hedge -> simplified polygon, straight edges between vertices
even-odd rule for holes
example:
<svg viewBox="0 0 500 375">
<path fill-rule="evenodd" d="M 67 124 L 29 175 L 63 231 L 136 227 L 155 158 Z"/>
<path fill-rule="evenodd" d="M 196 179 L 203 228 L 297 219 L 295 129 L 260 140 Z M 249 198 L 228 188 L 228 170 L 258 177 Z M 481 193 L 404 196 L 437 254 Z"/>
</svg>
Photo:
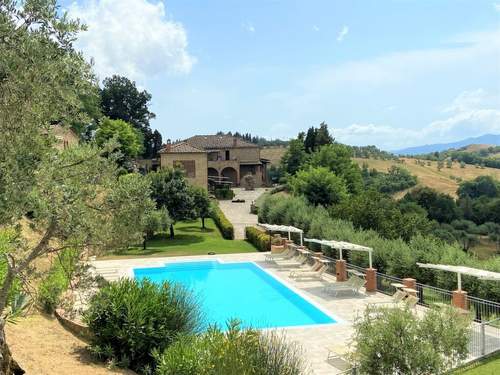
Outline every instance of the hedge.
<svg viewBox="0 0 500 375">
<path fill-rule="evenodd" d="M 251 243 L 260 251 L 270 251 L 270 247 L 271 239 L 270 235 L 254 227 L 245 227 L 245 233 L 246 239 Z"/>
<path fill-rule="evenodd" d="M 373 248 L 373 267 L 382 273 L 402 278 L 407 277 L 413 277 L 419 282 L 449 290 L 456 288 L 456 275 L 452 273 L 423 269 L 417 266 L 416 262 L 425 263 L 459 265 L 483 269 L 495 272 L 500 272 L 500 257 L 495 257 L 482 261 L 465 252 L 457 244 L 448 244 L 432 236 L 417 235 L 408 241 L 401 239 L 390 239 L 384 238 L 374 231 L 357 228 L 349 221 L 332 218 L 327 210 L 321 206 L 313 207 L 301 197 L 269 195 L 259 207 L 258 220 L 262 223 L 285 225 L 292 225 L 303 229 L 306 237 L 350 242 Z M 462 279 L 462 286 L 469 294 L 480 298 L 498 301 L 500 293 L 500 286 L 498 282 L 483 280 L 464 275 Z M 364 252 L 346 252 L 344 256 L 348 262 L 363 267 L 368 267 L 368 258 Z M 335 256 L 334 251 L 326 247 L 321 249 L 326 255 Z"/>
<path fill-rule="evenodd" d="M 226 217 L 218 205 L 214 203 L 211 208 L 211 217 L 214 221 L 221 233 L 223 238 L 231 240 L 234 239 L 234 228 L 232 224 Z"/>
</svg>

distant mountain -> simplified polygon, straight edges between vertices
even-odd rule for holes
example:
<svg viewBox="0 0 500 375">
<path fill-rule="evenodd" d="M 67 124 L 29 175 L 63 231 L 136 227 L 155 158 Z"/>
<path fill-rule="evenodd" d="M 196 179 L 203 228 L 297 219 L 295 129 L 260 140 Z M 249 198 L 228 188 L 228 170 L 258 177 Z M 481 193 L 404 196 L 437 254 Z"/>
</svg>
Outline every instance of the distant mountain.
<svg viewBox="0 0 500 375">
<path fill-rule="evenodd" d="M 432 144 L 407 148 L 393 151 L 393 153 L 401 155 L 414 155 L 425 154 L 438 151 L 444 151 L 450 149 L 456 149 L 468 146 L 474 144 L 480 144 L 500 146 L 500 135 L 486 134 L 481 136 L 468 138 L 460 141 L 450 143 Z"/>
</svg>

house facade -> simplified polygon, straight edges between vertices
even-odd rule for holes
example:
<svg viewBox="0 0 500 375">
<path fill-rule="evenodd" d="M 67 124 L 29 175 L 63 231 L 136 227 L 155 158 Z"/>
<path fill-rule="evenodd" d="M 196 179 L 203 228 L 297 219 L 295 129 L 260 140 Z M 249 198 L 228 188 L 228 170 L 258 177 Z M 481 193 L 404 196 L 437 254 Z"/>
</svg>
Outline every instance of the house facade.
<svg viewBox="0 0 500 375">
<path fill-rule="evenodd" d="M 160 167 L 180 167 L 185 170 L 187 179 L 196 186 L 208 187 L 210 183 L 227 183 L 233 186 L 239 186 L 244 176 L 253 175 L 257 187 L 267 185 L 267 160 L 260 157 L 260 149 L 257 145 L 246 142 L 236 137 L 224 135 L 197 135 L 180 142 L 165 145 L 160 152 Z"/>
</svg>

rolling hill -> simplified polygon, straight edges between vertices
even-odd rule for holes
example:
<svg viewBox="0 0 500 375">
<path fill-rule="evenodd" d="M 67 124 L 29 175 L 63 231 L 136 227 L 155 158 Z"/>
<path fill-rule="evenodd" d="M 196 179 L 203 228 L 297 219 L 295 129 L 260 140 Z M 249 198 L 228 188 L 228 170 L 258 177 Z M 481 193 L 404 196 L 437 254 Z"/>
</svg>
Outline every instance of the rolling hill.
<svg viewBox="0 0 500 375">
<path fill-rule="evenodd" d="M 488 145 L 486 146 L 496 145 L 494 146 L 500 145 L 500 135 L 486 134 L 481 136 L 472 138 L 468 138 L 460 141 L 449 143 L 439 143 L 406 148 L 398 150 L 393 151 L 394 154 L 403 155 L 417 155 L 429 153 L 439 151 L 443 151 L 451 149 L 456 149 L 467 146 L 472 145 Z"/>
<path fill-rule="evenodd" d="M 500 169 L 488 168 L 481 169 L 471 165 L 467 165 L 462 169 L 458 163 L 454 162 L 451 168 L 445 167 L 438 171 L 437 166 L 437 162 L 433 161 L 425 161 L 425 165 L 417 164 L 417 159 L 407 158 L 401 158 L 403 164 L 399 163 L 395 160 L 387 160 L 371 159 L 355 158 L 354 160 L 361 166 L 366 162 L 369 168 L 373 168 L 377 170 L 385 172 L 393 165 L 403 166 L 408 169 L 412 174 L 417 176 L 419 185 L 428 186 L 437 190 L 455 197 L 460 180 L 471 180 L 481 175 L 490 175 L 500 180 Z M 398 196 L 405 194 L 401 193 Z"/>
</svg>

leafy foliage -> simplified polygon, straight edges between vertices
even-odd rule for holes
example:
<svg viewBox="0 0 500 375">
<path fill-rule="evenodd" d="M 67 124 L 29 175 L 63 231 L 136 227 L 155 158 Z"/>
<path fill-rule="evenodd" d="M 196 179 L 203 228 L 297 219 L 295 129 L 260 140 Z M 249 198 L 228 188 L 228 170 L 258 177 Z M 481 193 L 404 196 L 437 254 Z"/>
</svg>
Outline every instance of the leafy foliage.
<svg viewBox="0 0 500 375">
<path fill-rule="evenodd" d="M 95 134 L 95 142 L 101 147 L 111 140 L 116 140 L 119 145 L 118 149 L 126 160 L 136 157 L 141 152 L 143 147 L 142 143 L 141 134 L 128 123 L 122 120 L 112 120 L 108 118 L 104 118 L 101 122 Z"/>
<path fill-rule="evenodd" d="M 364 164 L 362 170 L 362 176 L 366 187 L 375 189 L 380 192 L 390 194 L 405 190 L 416 185 L 418 179 L 414 176 L 405 168 L 397 166 L 391 166 L 387 173 L 377 171 L 376 169 L 369 170 L 367 164 Z"/>
<path fill-rule="evenodd" d="M 304 141 L 300 136 L 298 139 L 291 140 L 287 150 L 283 156 L 281 162 L 283 166 L 286 173 L 293 175 L 303 166 L 308 159 L 308 155 L 305 150 Z"/>
<path fill-rule="evenodd" d="M 348 189 L 350 193 L 355 194 L 361 192 L 363 186 L 363 182 L 360 169 L 356 163 L 351 160 L 352 152 L 347 146 L 336 143 L 334 144 L 328 144 L 319 148 L 319 149 L 310 156 L 309 165 L 316 167 L 324 167 L 345 180 Z"/>
<path fill-rule="evenodd" d="M 262 333 L 254 329 L 241 330 L 236 322 L 229 322 L 226 332 L 216 327 L 210 327 L 206 333 L 197 337 L 190 336 L 182 338 L 162 353 L 156 353 L 157 365 L 156 375 L 231 375 L 235 374 L 258 375 L 299 375 L 304 373 L 305 366 L 301 358 L 301 350 L 295 345 L 287 343 L 282 335 L 275 333 Z"/>
<path fill-rule="evenodd" d="M 163 168 L 156 172 L 150 172 L 147 176 L 151 184 L 151 197 L 155 200 L 157 208 L 166 208 L 172 220 L 170 227 L 171 237 L 174 237 L 173 226 L 176 221 L 195 219 L 196 213 L 194 206 L 194 196 L 191 187 L 185 178 L 182 169 L 177 168 L 171 169 L 167 168 Z"/>
<path fill-rule="evenodd" d="M 426 209 L 429 219 L 441 222 L 449 223 L 459 218 L 460 216 L 460 212 L 454 199 L 448 195 L 443 193 L 440 193 L 428 187 L 419 187 L 407 193 L 403 199 L 406 202 L 414 202 Z"/>
<path fill-rule="evenodd" d="M 354 327 L 355 331 L 354 340 L 355 349 L 352 356 L 357 365 L 357 370 L 362 374 L 379 375 L 392 374 L 443 374 L 467 357 L 470 319 L 451 307 L 442 310 L 430 309 L 423 317 L 417 316 L 407 309 L 393 308 L 380 308 L 368 307 L 362 318 L 355 322 Z"/>
<path fill-rule="evenodd" d="M 330 205 L 339 203 L 346 199 L 348 195 L 347 188 L 344 180 L 333 173 L 326 168 L 322 167 L 310 167 L 306 170 L 300 170 L 295 176 L 290 179 L 289 184 L 293 193 L 304 196 L 311 204 L 316 205 L 330 206 Z"/>
<path fill-rule="evenodd" d="M 119 119 L 131 124 L 142 133 L 143 145 L 142 151 L 144 157 L 155 157 L 162 145 L 162 139 L 160 134 L 156 129 L 153 133 L 148 122 L 156 116 L 149 110 L 148 105 L 151 99 L 151 94 L 144 90 L 139 91 L 134 83 L 125 77 L 114 75 L 103 80 L 103 87 L 100 92 L 101 96 L 101 104 L 104 115 L 112 119 Z"/>
<path fill-rule="evenodd" d="M 193 185 L 192 190 L 194 207 L 196 214 L 196 216 L 201 218 L 202 222 L 202 228 L 205 228 L 205 218 L 209 217 L 211 212 L 211 202 L 206 189 L 199 187 L 194 187 Z"/>
<path fill-rule="evenodd" d="M 260 251 L 270 251 L 271 236 L 265 232 L 254 227 L 245 227 L 245 236 L 247 240 L 251 243 Z"/>
<path fill-rule="evenodd" d="M 221 233 L 223 238 L 231 240 L 235 239 L 234 238 L 234 228 L 232 224 L 226 217 L 220 208 L 216 203 L 213 203 L 210 210 L 212 219 L 215 223 L 219 229 Z"/>
<path fill-rule="evenodd" d="M 151 373 L 154 367 L 153 350 L 163 351 L 176 340 L 177 335 L 195 333 L 200 329 L 201 317 L 197 301 L 185 290 L 179 286 L 166 283 L 158 285 L 146 280 L 139 282 L 128 279 L 124 279 L 114 282 L 100 289 L 98 293 L 92 297 L 84 318 L 94 336 L 91 345 L 93 352 L 107 360 L 113 360 L 121 365 L 142 373 Z"/>
<path fill-rule="evenodd" d="M 399 238 L 389 239 L 383 237 L 374 230 L 366 230 L 355 228 L 351 222 L 333 218 L 324 207 L 313 207 L 302 197 L 293 197 L 276 194 L 266 198 L 259 207 L 259 222 L 286 225 L 292 225 L 303 229 L 306 237 L 344 241 L 371 247 L 375 250 L 373 254 L 373 266 L 380 272 L 399 277 L 414 277 L 420 282 L 450 290 L 456 287 L 456 276 L 449 273 L 437 273 L 422 269 L 417 266 L 415 262 L 460 265 L 500 272 L 500 257 L 492 258 L 487 261 L 480 261 L 466 253 L 456 244 L 450 244 L 431 236 L 415 235 L 407 241 Z M 500 285 L 492 281 L 479 280 L 472 277 L 463 276 L 463 288 L 472 295 L 487 299 L 495 300 L 500 293 Z M 365 253 L 350 252 L 344 255 L 349 262 L 362 267 L 368 267 L 368 260 Z M 318 249 L 328 255 L 334 255 L 329 248 Z M 401 225 L 411 227 L 412 223 L 400 222 Z"/>
<path fill-rule="evenodd" d="M 59 254 L 55 262 L 52 266 L 49 272 L 39 285 L 38 290 L 38 301 L 42 308 L 48 313 L 52 313 L 59 304 L 62 293 L 69 287 L 73 273 L 76 267 L 79 253 L 73 249 L 67 249 Z"/>
</svg>

